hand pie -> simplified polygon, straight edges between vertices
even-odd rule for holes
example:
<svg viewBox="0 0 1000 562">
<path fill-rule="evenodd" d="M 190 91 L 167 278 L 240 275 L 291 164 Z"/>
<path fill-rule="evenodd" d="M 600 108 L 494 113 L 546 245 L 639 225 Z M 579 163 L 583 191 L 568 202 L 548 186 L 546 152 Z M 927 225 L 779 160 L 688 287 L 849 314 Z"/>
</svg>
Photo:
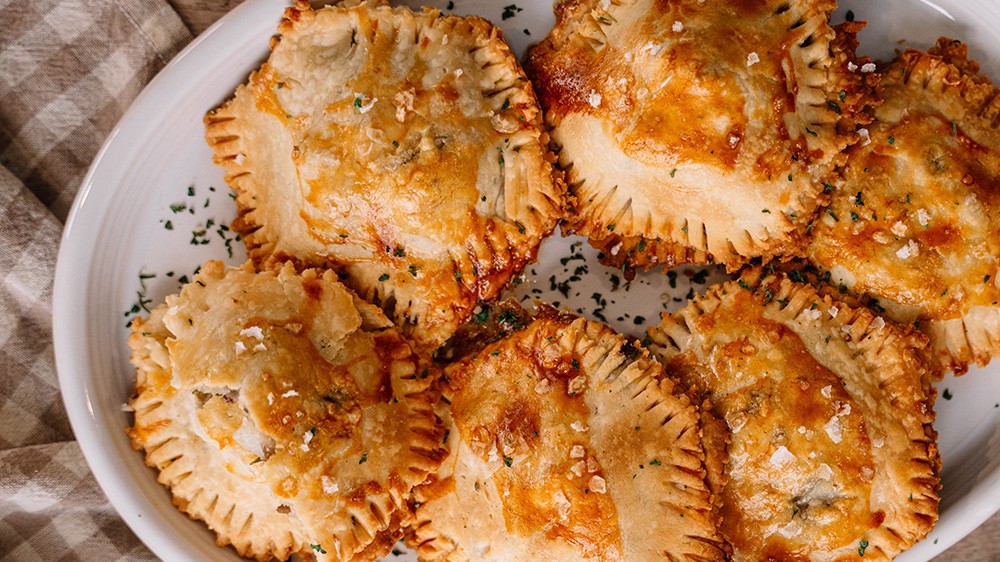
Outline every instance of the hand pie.
<svg viewBox="0 0 1000 562">
<path fill-rule="evenodd" d="M 370 302 L 378 303 L 417 344 L 437 347 L 468 317 L 478 301 L 491 299 L 534 257 L 540 240 L 551 233 L 562 213 L 566 189 L 552 163 L 536 97 L 498 29 L 481 18 L 445 15 L 430 9 L 419 12 L 373 0 L 347 3 L 314 11 L 304 1 L 287 10 L 269 59 L 237 90 L 234 98 L 206 116 L 206 137 L 237 196 L 239 216 L 233 227 L 242 234 L 255 265 L 266 267 L 290 259 L 300 266 L 333 267 L 343 273 L 345 282 Z"/>
<path fill-rule="evenodd" d="M 835 30 L 827 21 L 837 2 L 830 0 L 774 0 L 755 2 L 680 0 L 665 3 L 646 0 L 570 0 L 556 4 L 557 24 L 548 37 L 530 52 L 525 66 L 538 91 L 573 194 L 577 208 L 564 229 L 588 236 L 610 264 L 629 267 L 719 262 L 733 270 L 753 257 L 801 252 L 798 235 L 811 220 L 826 183 L 833 181 L 843 148 L 855 140 L 855 122 L 867 120 L 861 110 L 870 102 L 865 69 L 854 62 L 855 34 L 862 24 L 847 24 Z"/>
<path fill-rule="evenodd" d="M 159 481 L 170 488 L 175 504 L 191 517 L 207 522 L 221 545 L 232 544 L 239 554 L 261 560 L 284 559 L 295 552 L 307 560 L 373 560 L 390 552 L 411 514 L 405 502 L 412 487 L 433 471 L 444 456 L 440 444 L 443 433 L 433 412 L 427 373 L 422 378 L 410 347 L 378 309 L 359 300 L 335 280 L 336 275 L 308 270 L 298 276 L 290 264 L 277 272 L 254 273 L 249 265 L 227 271 L 221 262 L 208 262 L 190 284 L 153 311 L 147 321 L 135 320 L 129 342 L 137 372 L 136 393 L 131 401 L 136 423 L 129 430 L 135 449 L 145 449 L 147 463 L 159 470 Z"/>
<path fill-rule="evenodd" d="M 548 309 L 525 328 L 448 366 L 443 377 L 449 455 L 430 483 L 415 490 L 417 520 L 407 534 L 407 542 L 423 560 L 476 561 L 524 560 L 545 561 L 588 560 L 724 560 L 724 552 L 710 493 L 705 486 L 705 458 L 698 426 L 699 411 L 646 353 L 607 327 Z"/>
<path fill-rule="evenodd" d="M 934 391 L 930 383 L 925 337 L 911 327 L 905 333 L 864 308 L 854 309 L 829 297 L 820 297 L 814 288 L 775 275 L 759 281 L 751 274 L 738 281 L 716 286 L 673 316 L 665 315 L 661 327 L 650 330 L 651 350 L 660 357 L 667 374 L 678 376 L 691 392 L 711 399 L 716 416 L 724 419 L 731 433 L 722 498 L 722 534 L 732 546 L 735 561 L 766 560 L 889 560 L 925 536 L 937 518 L 940 461 L 932 427 Z"/>
<path fill-rule="evenodd" d="M 865 141 L 852 148 L 844 186 L 834 191 L 829 209 L 816 226 L 809 250 L 809 259 L 831 273 L 833 281 L 844 285 L 858 295 L 872 296 L 892 320 L 914 323 L 929 335 L 934 354 L 943 367 L 962 374 L 972 362 L 984 366 L 1000 349 L 1000 194 L 997 189 L 1000 178 L 1000 90 L 978 74 L 978 65 L 967 58 L 967 45 L 943 38 L 928 53 L 908 49 L 882 71 L 884 104 L 875 111 L 876 119 L 865 132 Z"/>
</svg>

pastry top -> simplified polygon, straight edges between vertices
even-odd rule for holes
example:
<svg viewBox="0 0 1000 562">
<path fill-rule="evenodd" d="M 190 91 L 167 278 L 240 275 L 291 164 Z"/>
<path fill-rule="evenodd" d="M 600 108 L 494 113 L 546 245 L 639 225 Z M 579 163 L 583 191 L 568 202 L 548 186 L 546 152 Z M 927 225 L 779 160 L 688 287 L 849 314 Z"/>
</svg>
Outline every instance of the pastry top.
<svg viewBox="0 0 1000 562">
<path fill-rule="evenodd" d="M 576 201 L 576 214 L 566 225 L 604 248 L 610 262 L 648 266 L 713 260 L 735 268 L 754 256 L 769 256 L 798 251 L 799 232 L 809 221 L 848 144 L 855 140 L 854 124 L 868 120 L 862 111 L 870 102 L 870 67 L 854 63 L 856 23 L 833 29 L 827 20 L 837 4 L 834 0 L 754 1 L 701 0 L 651 1 L 568 0 L 557 5 L 557 23 L 550 35 L 530 52 L 525 66 L 538 91 Z"/>
<path fill-rule="evenodd" d="M 722 500 L 722 533 L 733 547 L 734 559 L 814 560 L 889 560 L 925 536 L 937 519 L 939 458 L 932 426 L 934 392 L 926 354 L 926 338 L 911 327 L 902 331 L 863 308 L 855 309 L 777 274 L 759 280 L 757 271 L 739 280 L 715 286 L 650 332 L 652 352 L 660 357 L 667 372 L 676 376 L 696 394 L 711 398 L 716 416 L 725 420 L 731 434 Z"/>
<path fill-rule="evenodd" d="M 417 521 L 406 539 L 423 560 L 700 560 L 724 560 L 711 494 L 705 486 L 705 457 L 698 425 L 699 411 L 646 352 L 603 325 L 546 310 L 525 328 L 447 366 L 443 375 L 444 412 L 450 454 L 429 484 L 415 489 Z"/>
<path fill-rule="evenodd" d="M 929 333 L 942 366 L 962 373 L 972 361 L 984 365 L 1000 348 L 994 335 L 1000 325 L 1000 203 L 1000 90 L 978 74 L 978 65 L 968 59 L 967 45 L 943 38 L 928 53 L 908 49 L 881 70 L 884 102 L 876 111 L 876 119 L 864 132 L 865 140 L 852 149 L 844 186 L 834 191 L 828 212 L 817 222 L 809 252 L 811 259 L 856 293 L 874 295 L 892 318 L 901 322 L 916 322 Z"/>
<path fill-rule="evenodd" d="M 367 300 L 377 302 L 418 344 L 439 345 L 465 320 L 477 301 L 492 299 L 534 256 L 541 239 L 550 234 L 561 215 L 566 193 L 560 173 L 553 167 L 537 99 L 498 29 L 482 18 L 445 15 L 430 9 L 419 12 L 375 0 L 348 2 L 314 11 L 303 1 L 287 10 L 268 60 L 237 90 L 234 98 L 206 116 L 206 137 L 237 196 L 239 216 L 233 227 L 242 234 L 254 263 L 265 267 L 291 259 L 301 266 L 333 267 L 345 273 L 345 282 Z"/>
<path fill-rule="evenodd" d="M 159 480 L 171 489 L 174 503 L 193 518 L 204 520 L 217 535 L 219 544 L 232 544 L 239 554 L 264 560 L 296 554 L 317 556 L 320 560 L 372 560 L 389 552 L 402 533 L 400 526 L 410 518 L 405 496 L 442 460 L 441 428 L 436 424 L 427 374 L 422 378 L 413 351 L 378 309 L 361 301 L 335 280 L 336 275 L 308 270 L 298 276 L 290 264 L 277 272 L 254 273 L 251 266 L 227 270 L 221 262 L 208 262 L 190 284 L 153 311 L 148 320 L 135 320 L 129 342 L 137 371 L 136 394 L 130 401 L 136 420 L 129 432 L 135 447 L 146 451 L 147 464 L 160 469 Z"/>
</svg>

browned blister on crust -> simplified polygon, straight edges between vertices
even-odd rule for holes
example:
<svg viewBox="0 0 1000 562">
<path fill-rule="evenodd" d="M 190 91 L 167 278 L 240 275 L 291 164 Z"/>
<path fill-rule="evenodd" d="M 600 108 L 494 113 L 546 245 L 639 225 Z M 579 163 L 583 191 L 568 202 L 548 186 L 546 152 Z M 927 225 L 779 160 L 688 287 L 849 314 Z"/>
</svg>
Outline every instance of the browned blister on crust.
<svg viewBox="0 0 1000 562">
<path fill-rule="evenodd" d="M 147 464 L 159 470 L 159 481 L 170 489 L 174 504 L 191 518 L 202 520 L 215 532 L 220 545 L 231 544 L 240 555 L 265 560 L 297 554 L 322 560 L 373 560 L 388 553 L 413 515 L 406 502 L 411 489 L 435 469 L 445 454 L 440 445 L 443 431 L 432 409 L 435 400 L 429 376 L 393 325 L 377 308 L 358 299 L 330 273 L 308 270 L 298 275 L 290 264 L 279 271 L 255 273 L 250 265 L 228 271 L 221 262 L 208 262 L 180 294 L 171 296 L 145 320 L 135 320 L 129 342 L 137 375 L 135 395 L 130 401 L 136 419 L 129 431 L 134 448 L 145 451 Z"/>
<path fill-rule="evenodd" d="M 667 372 L 712 401 L 715 414 L 725 420 L 731 435 L 722 486 L 722 533 L 733 549 L 733 560 L 890 560 L 928 534 L 938 516 L 940 458 L 932 425 L 934 392 L 926 337 L 911 327 L 902 331 L 865 308 L 854 308 L 781 275 L 762 276 L 758 269 L 736 281 L 714 286 L 649 332 L 652 352 L 660 357 Z"/>
<path fill-rule="evenodd" d="M 527 326 L 449 365 L 444 371 L 441 415 L 449 429 L 447 442 L 450 453 L 432 482 L 415 490 L 416 521 L 406 536 L 422 560 L 641 560 L 662 559 L 696 561 L 723 560 L 725 555 L 712 495 L 705 483 L 706 454 L 699 429 L 699 411 L 647 352 L 605 326 L 547 308 Z"/>
<path fill-rule="evenodd" d="M 908 49 L 881 70 L 884 102 L 875 112 L 876 120 L 863 131 L 864 141 L 853 147 L 845 174 L 846 182 L 834 192 L 829 209 L 814 230 L 808 256 L 815 264 L 831 272 L 833 280 L 860 294 L 871 295 L 894 321 L 914 323 L 929 335 L 934 353 L 943 369 L 963 373 L 971 363 L 985 365 L 1000 349 L 1000 201 L 1000 90 L 978 73 L 978 65 L 968 59 L 967 45 L 943 38 L 927 52 Z"/>
<path fill-rule="evenodd" d="M 379 304 L 418 345 L 433 348 L 445 341 L 479 301 L 491 299 L 534 258 L 540 241 L 551 233 L 562 214 L 566 196 L 561 172 L 555 170 L 537 99 L 499 30 L 482 18 L 445 15 L 430 9 L 419 12 L 374 0 L 312 10 L 303 1 L 288 9 L 269 58 L 225 105 L 206 115 L 206 138 L 236 195 L 240 214 L 233 227 L 242 235 L 255 265 L 268 268 L 290 259 L 300 266 L 332 267 L 343 273 L 345 282 L 369 301 Z"/>
<path fill-rule="evenodd" d="M 844 148 L 856 141 L 855 126 L 870 119 L 865 111 L 873 102 L 874 73 L 864 73 L 854 54 L 859 23 L 832 27 L 828 19 L 837 4 L 831 0 L 746 2 L 682 0 L 667 3 L 650 0 L 571 0 L 557 4 L 557 25 L 548 37 L 529 52 L 526 68 L 537 89 L 576 205 L 564 229 L 588 236 L 610 265 L 645 268 L 714 261 L 735 269 L 752 258 L 801 253 L 801 236 L 824 198 L 824 186 L 838 181 L 837 165 L 844 163 Z"/>
</svg>

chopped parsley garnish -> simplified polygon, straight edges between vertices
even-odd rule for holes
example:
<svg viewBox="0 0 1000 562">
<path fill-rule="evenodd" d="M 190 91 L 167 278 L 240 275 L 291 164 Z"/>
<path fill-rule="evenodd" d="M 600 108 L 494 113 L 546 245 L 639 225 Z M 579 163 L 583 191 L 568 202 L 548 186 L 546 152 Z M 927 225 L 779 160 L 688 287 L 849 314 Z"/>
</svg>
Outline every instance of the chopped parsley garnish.
<svg viewBox="0 0 1000 562">
<path fill-rule="evenodd" d="M 835 102 L 831 100 L 828 100 L 828 107 L 834 111 L 838 114 L 839 114 L 843 113 L 839 105 Z"/>
<path fill-rule="evenodd" d="M 358 94 L 353 101 L 353 105 L 355 114 L 361 113 L 359 112 L 363 104 L 364 94 Z"/>
<path fill-rule="evenodd" d="M 384 273 L 377 279 L 381 282 L 387 281 L 390 277 L 389 274 L 385 273 Z"/>
<path fill-rule="evenodd" d="M 605 228 L 610 231 L 614 231 L 614 230 L 616 226 L 615 224 L 610 224 Z"/>
<path fill-rule="evenodd" d="M 504 460 L 504 464 L 508 467 L 512 466 L 513 460 L 511 457 L 506 457 L 505 455 Z"/>
<path fill-rule="evenodd" d="M 496 151 L 497 150 L 499 154 L 498 158 L 498 162 L 500 166 L 504 166 L 505 165 L 505 161 L 503 155 L 503 151 L 501 147 L 496 147 Z"/>
<path fill-rule="evenodd" d="M 834 221 L 839 222 L 839 218 L 838 217 L 834 212 L 834 211 L 828 208 L 827 207 L 826 211 L 828 215 L 832 217 Z"/>
<path fill-rule="evenodd" d="M 889 145 L 893 145 L 895 144 L 895 140 L 894 136 L 889 136 L 887 141 Z"/>
<path fill-rule="evenodd" d="M 182 212 L 187 209 L 187 205 L 185 204 L 173 204 L 171 205 L 170 206 L 170 210 L 174 213 L 178 213 Z"/>
<path fill-rule="evenodd" d="M 845 90 L 841 90 L 839 93 L 839 98 L 842 102 L 846 100 L 847 93 Z"/>
<path fill-rule="evenodd" d="M 766 208 L 761 210 L 761 213 L 769 214 L 772 212 L 768 209 Z"/>
<path fill-rule="evenodd" d="M 818 133 L 806 127 L 805 130 L 807 133 L 815 137 L 818 137 Z"/>
<path fill-rule="evenodd" d="M 510 104 L 510 100 L 508 97 L 503 103 L 501 107 L 501 110 L 505 110 L 509 108 Z"/>
<path fill-rule="evenodd" d="M 480 305 L 479 310 L 481 310 L 473 315 L 473 320 L 477 323 L 481 324 L 487 321 L 489 317 L 489 313 L 490 309 L 485 305 Z"/>
<path fill-rule="evenodd" d="M 358 463 L 359 465 L 364 463 L 367 462 L 368 458 L 367 452 L 363 452 Z"/>
<path fill-rule="evenodd" d="M 671 170 L 670 175 L 671 178 L 674 178 L 677 171 L 677 168 L 675 168 Z"/>
<path fill-rule="evenodd" d="M 662 465 L 662 462 L 661 461 L 657 459 L 652 459 L 648 464 L 651 466 L 658 466 Z"/>
<path fill-rule="evenodd" d="M 396 247 L 393 253 L 394 257 L 405 257 L 406 255 L 404 248 L 400 247 Z"/>
<path fill-rule="evenodd" d="M 173 230 L 173 225 L 172 221 L 167 220 L 164 224 L 164 228 L 167 230 Z"/>
<path fill-rule="evenodd" d="M 950 400 L 954 397 L 953 396 L 949 389 L 945 388 L 942 393 L 942 398 L 946 400 Z"/>
<path fill-rule="evenodd" d="M 327 551 L 319 544 L 310 544 L 310 546 L 313 550 L 322 554 L 327 554 Z"/>
<path fill-rule="evenodd" d="M 506 20 L 514 17 L 519 12 L 523 11 L 523 9 L 514 4 L 503 7 L 502 20 Z"/>
<path fill-rule="evenodd" d="M 866 540 L 861 540 L 859 545 L 858 552 L 859 556 L 863 557 L 867 548 L 868 548 L 869 544 L 870 543 Z"/>
</svg>

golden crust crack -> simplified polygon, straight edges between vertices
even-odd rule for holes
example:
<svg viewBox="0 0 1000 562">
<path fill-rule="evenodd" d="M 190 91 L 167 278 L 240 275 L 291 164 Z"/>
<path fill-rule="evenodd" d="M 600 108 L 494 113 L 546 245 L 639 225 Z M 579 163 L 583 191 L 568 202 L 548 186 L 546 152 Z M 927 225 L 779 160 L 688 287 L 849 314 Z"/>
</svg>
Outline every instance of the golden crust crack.
<svg viewBox="0 0 1000 562">
<path fill-rule="evenodd" d="M 715 413 L 726 421 L 731 437 L 723 487 L 722 534 L 733 547 L 735 561 L 764 559 L 855 560 L 864 551 L 864 560 L 889 560 L 925 536 L 937 519 L 940 460 L 932 427 L 934 395 L 925 336 L 912 328 L 900 330 L 864 308 L 854 308 L 777 274 L 760 279 L 760 271 L 753 271 L 738 281 L 717 285 L 672 316 L 666 314 L 660 327 L 650 330 L 652 352 L 660 357 L 668 374 L 675 375 L 695 393 L 711 397 Z"/>
<path fill-rule="evenodd" d="M 429 484 L 416 488 L 416 520 L 406 539 L 423 560 L 645 560 L 657 558 L 704 561 L 725 559 L 712 497 L 705 483 L 705 457 L 698 425 L 699 411 L 647 353 L 603 325 L 546 310 L 525 328 L 446 367 L 442 416 L 446 421 L 450 454 Z"/>
<path fill-rule="evenodd" d="M 345 275 L 344 281 L 367 300 L 377 302 L 417 344 L 434 347 L 446 340 L 480 300 L 490 300 L 534 258 L 539 242 L 552 232 L 563 211 L 566 195 L 560 172 L 554 168 L 536 96 L 499 30 L 482 18 L 445 15 L 429 8 L 419 13 L 372 0 L 313 10 L 303 1 L 288 9 L 270 56 L 226 104 L 206 116 L 206 137 L 237 196 L 239 216 L 233 227 L 243 236 L 254 263 L 265 268 L 289 259 L 301 266 L 335 267 Z"/>
<path fill-rule="evenodd" d="M 978 74 L 978 65 L 968 59 L 967 45 L 943 38 L 928 53 L 909 49 L 882 70 L 883 105 L 876 109 L 874 122 L 864 131 L 865 141 L 852 148 L 843 186 L 834 192 L 827 214 L 816 225 L 809 251 L 810 259 L 856 293 L 873 295 L 891 318 L 900 322 L 914 322 L 930 336 L 936 358 L 944 368 L 962 374 L 972 362 L 984 366 L 1000 349 L 1000 199 L 996 188 L 1000 179 L 1000 90 Z"/>
<path fill-rule="evenodd" d="M 148 320 L 135 320 L 129 342 L 137 372 L 135 395 L 130 401 L 136 419 L 129 432 L 134 447 L 146 453 L 146 463 L 159 470 L 159 481 L 170 488 L 175 505 L 192 518 L 203 520 L 216 533 L 219 545 L 231 544 L 240 555 L 265 560 L 297 554 L 322 560 L 373 560 L 389 552 L 412 515 L 406 503 L 410 490 L 436 468 L 444 454 L 440 444 L 443 433 L 432 408 L 431 377 L 421 378 L 414 353 L 379 309 L 358 300 L 329 273 L 308 270 L 299 276 L 290 265 L 277 272 L 254 273 L 250 265 L 227 271 L 221 262 L 208 262 L 190 284 L 153 311 Z"/>
<path fill-rule="evenodd" d="M 714 261 L 735 269 L 753 257 L 801 252 L 801 235 L 823 197 L 824 184 L 836 181 L 835 167 L 843 161 L 842 150 L 857 139 L 854 124 L 868 122 L 864 110 L 871 102 L 872 73 L 864 73 L 854 58 L 856 23 L 834 28 L 827 21 L 836 4 L 831 0 L 747 2 L 678 1 L 667 5 L 649 0 L 571 0 L 557 4 L 557 26 L 528 56 L 526 68 L 537 88 L 577 206 L 565 229 L 587 236 L 611 264 L 638 267 Z"/>
</svg>

